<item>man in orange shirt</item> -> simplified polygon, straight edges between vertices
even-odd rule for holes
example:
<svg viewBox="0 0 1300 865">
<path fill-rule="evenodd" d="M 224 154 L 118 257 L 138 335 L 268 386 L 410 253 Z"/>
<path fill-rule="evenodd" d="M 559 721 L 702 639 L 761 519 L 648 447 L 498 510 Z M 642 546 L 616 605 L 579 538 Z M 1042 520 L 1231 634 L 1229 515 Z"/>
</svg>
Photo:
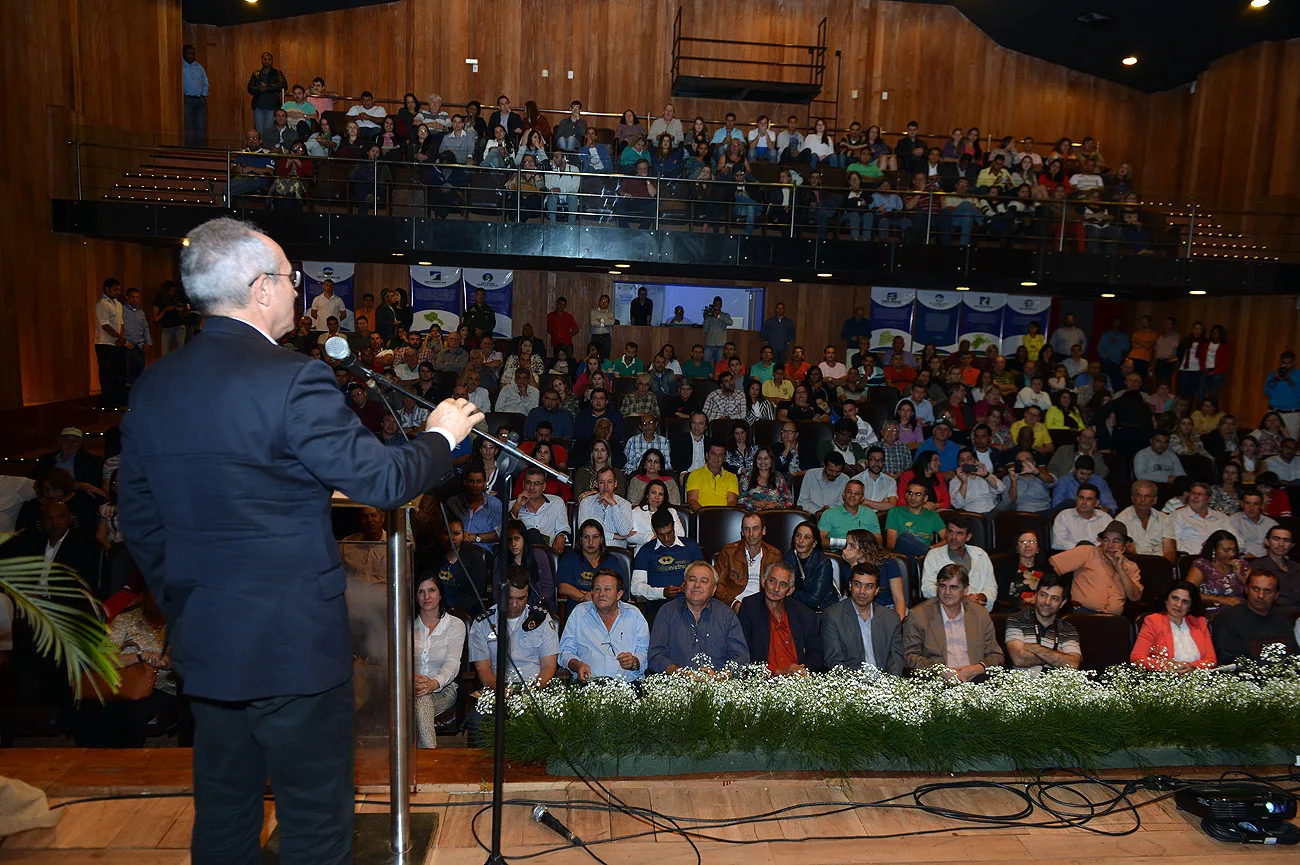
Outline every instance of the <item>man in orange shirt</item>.
<svg viewBox="0 0 1300 865">
<path fill-rule="evenodd" d="M 917 373 L 916 369 L 905 364 L 903 353 L 895 352 L 892 357 L 890 365 L 885 368 L 884 375 L 887 383 L 902 390 L 915 380 Z"/>
<path fill-rule="evenodd" d="M 786 377 L 796 385 L 804 381 L 810 366 L 804 359 L 804 347 L 796 344 L 791 351 L 791 359 L 785 363 Z"/>
<path fill-rule="evenodd" d="M 1152 319 L 1148 314 L 1140 317 L 1137 329 L 1131 336 L 1131 343 L 1128 356 L 1134 363 L 1134 372 L 1141 376 L 1145 379 L 1153 359 L 1155 346 L 1159 336 L 1152 326 Z"/>
</svg>

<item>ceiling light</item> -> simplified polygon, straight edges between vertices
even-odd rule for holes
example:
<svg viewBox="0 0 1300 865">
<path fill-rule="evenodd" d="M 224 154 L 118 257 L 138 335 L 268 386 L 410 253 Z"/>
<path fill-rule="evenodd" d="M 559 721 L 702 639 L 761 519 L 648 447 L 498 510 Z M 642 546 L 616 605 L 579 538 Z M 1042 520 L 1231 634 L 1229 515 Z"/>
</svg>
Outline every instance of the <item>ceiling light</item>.
<svg viewBox="0 0 1300 865">
<path fill-rule="evenodd" d="M 1023 281 L 1019 284 L 1023 287 L 1035 287 L 1039 284 L 1035 281 Z"/>
<path fill-rule="evenodd" d="M 1260 9 L 1265 7 L 1269 5 L 1270 0 L 1251 0 L 1250 4 L 1249 4 L 1251 8 Z"/>
<path fill-rule="evenodd" d="M 1123 65 L 1128 66 L 1132 66 L 1136 65 L 1138 61 L 1137 57 L 1133 55 L 1127 56 L 1121 61 Z"/>
<path fill-rule="evenodd" d="M 630 268 L 632 264 L 626 263 L 619 263 L 615 265 L 616 268 L 625 269 Z"/>
<path fill-rule="evenodd" d="M 967 286 L 956 286 L 956 290 L 959 291 L 969 291 L 971 287 Z"/>
<path fill-rule="evenodd" d="M 244 1 L 250 5 L 254 5 L 259 1 L 257 0 L 246 0 Z"/>
<path fill-rule="evenodd" d="M 792 278 L 780 278 L 779 282 L 784 283 L 791 283 L 793 282 Z"/>
<path fill-rule="evenodd" d="M 833 274 L 829 272 L 822 272 L 815 274 L 821 278 L 829 278 L 833 276 Z"/>
<path fill-rule="evenodd" d="M 622 276 L 624 271 L 613 269 L 608 271 L 609 274 L 614 275 Z"/>
<path fill-rule="evenodd" d="M 403 253 L 398 252 L 394 252 L 393 251 L 392 256 L 397 257 L 402 257 Z"/>
<path fill-rule="evenodd" d="M 187 247 L 190 245 L 190 241 L 188 237 L 186 237 L 181 240 L 181 244 L 183 247 Z"/>
<path fill-rule="evenodd" d="M 1188 294 L 1198 296 L 1207 294 L 1206 290 L 1190 290 Z"/>
<path fill-rule="evenodd" d="M 1108 293 L 1102 293 L 1100 296 L 1103 298 L 1114 298 L 1116 295 L 1113 293 L 1106 292 Z"/>
<path fill-rule="evenodd" d="M 421 261 L 417 263 L 421 266 L 432 266 L 432 262 L 430 261 Z"/>
</svg>

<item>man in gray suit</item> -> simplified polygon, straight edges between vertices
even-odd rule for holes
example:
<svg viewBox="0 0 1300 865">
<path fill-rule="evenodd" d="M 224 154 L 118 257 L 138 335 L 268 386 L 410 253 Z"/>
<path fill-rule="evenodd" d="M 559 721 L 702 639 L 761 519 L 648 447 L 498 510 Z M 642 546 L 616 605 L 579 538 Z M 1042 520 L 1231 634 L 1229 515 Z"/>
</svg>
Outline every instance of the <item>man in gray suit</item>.
<svg viewBox="0 0 1300 865">
<path fill-rule="evenodd" d="M 853 566 L 849 596 L 825 610 L 822 622 L 823 651 L 827 670 L 841 665 L 853 670 L 871 666 L 894 675 L 901 675 L 904 670 L 900 618 L 892 609 L 873 603 L 879 588 L 880 574 L 876 566 L 863 562 Z"/>
<path fill-rule="evenodd" d="M 937 666 L 944 667 L 944 678 L 954 681 L 981 681 L 990 667 L 1004 665 L 1005 658 L 996 638 L 994 626 L 984 606 L 966 598 L 970 576 L 960 564 L 949 564 L 939 570 L 936 580 L 936 596 L 911 609 L 902 629 L 905 665 L 912 670 Z"/>
</svg>

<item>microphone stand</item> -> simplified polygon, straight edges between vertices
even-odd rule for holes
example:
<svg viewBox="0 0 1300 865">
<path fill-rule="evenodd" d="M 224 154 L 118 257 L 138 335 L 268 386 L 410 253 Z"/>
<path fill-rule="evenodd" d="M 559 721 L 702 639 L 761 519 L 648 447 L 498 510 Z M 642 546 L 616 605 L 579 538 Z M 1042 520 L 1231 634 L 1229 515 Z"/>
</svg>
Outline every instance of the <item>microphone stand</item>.
<svg viewBox="0 0 1300 865">
<path fill-rule="evenodd" d="M 506 566 L 503 561 L 499 577 L 494 576 L 493 589 L 497 604 L 496 638 L 497 644 L 495 695 L 492 818 L 492 840 L 486 865 L 504 865 L 505 860 L 501 852 L 503 806 L 506 682 L 509 660 L 509 634 L 508 630 Z M 540 462 L 514 444 L 473 427 L 470 434 L 490 442 L 510 456 L 503 470 L 505 489 L 510 492 L 519 463 L 526 463 L 565 483 L 571 483 L 570 476 Z M 411 397 L 414 402 L 432 411 L 439 405 L 419 394 L 407 390 L 361 366 L 357 366 L 367 379 L 382 388 Z M 506 531 L 510 510 L 504 501 L 498 541 L 498 559 L 506 547 Z"/>
</svg>

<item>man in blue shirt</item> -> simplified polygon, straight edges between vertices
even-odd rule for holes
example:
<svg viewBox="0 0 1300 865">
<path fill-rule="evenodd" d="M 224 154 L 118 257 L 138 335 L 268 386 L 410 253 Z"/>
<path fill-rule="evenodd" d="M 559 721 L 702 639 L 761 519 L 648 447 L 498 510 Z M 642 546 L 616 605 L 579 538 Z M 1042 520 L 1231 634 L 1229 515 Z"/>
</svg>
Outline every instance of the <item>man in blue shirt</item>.
<svg viewBox="0 0 1300 865">
<path fill-rule="evenodd" d="M 728 140 L 732 138 L 745 143 L 745 133 L 735 127 L 736 117 L 734 113 L 728 111 L 724 117 L 724 126 L 716 130 L 710 142 L 715 155 L 720 154 L 727 146 Z"/>
<path fill-rule="evenodd" d="M 853 317 L 845 320 L 841 330 L 841 340 L 845 343 L 846 351 L 850 348 L 858 345 L 859 338 L 864 336 L 871 337 L 871 326 L 870 321 L 866 316 L 865 307 L 859 306 L 855 308 Z"/>
<path fill-rule="evenodd" d="M 671 600 L 682 594 L 686 566 L 705 558 L 696 542 L 688 538 L 677 538 L 675 520 L 669 509 L 663 508 L 653 514 L 651 524 L 656 539 L 641 546 L 635 557 L 631 585 L 633 598 L 646 600 L 650 620 L 653 621 L 658 610 L 666 600 Z"/>
<path fill-rule="evenodd" d="M 1084 454 L 1076 458 L 1073 471 L 1063 474 L 1057 481 L 1052 500 L 1053 508 L 1065 503 L 1071 503 L 1076 500 L 1080 484 L 1091 484 L 1099 490 L 1099 508 L 1113 514 L 1118 512 L 1117 503 L 1105 479 L 1095 473 L 1095 462 L 1091 456 Z"/>
<path fill-rule="evenodd" d="M 1123 329 L 1123 320 L 1119 317 L 1114 317 L 1112 324 L 1112 328 L 1104 333 L 1098 340 L 1097 351 L 1102 361 L 1103 369 L 1109 378 L 1114 379 L 1118 373 L 1120 364 L 1129 351 L 1131 346 L 1130 336 Z M 1051 370 L 1044 373 L 1051 374 Z"/>
<path fill-rule="evenodd" d="M 1300 438 L 1300 378 L 1294 373 L 1295 355 L 1293 351 L 1288 350 L 1281 353 L 1279 368 L 1269 373 L 1265 386 L 1265 391 L 1270 410 L 1279 414 L 1290 438 Z"/>
<path fill-rule="evenodd" d="M 717 670 L 732 662 L 742 665 L 749 663 L 750 656 L 738 618 L 728 606 L 712 597 L 718 582 L 716 571 L 705 561 L 696 561 L 687 566 L 682 593 L 664 605 L 657 616 L 651 633 L 649 669 L 653 672 L 670 673 L 682 668 L 702 667 Z"/>
<path fill-rule="evenodd" d="M 183 47 L 183 59 L 182 70 L 185 147 L 206 147 L 206 137 L 207 115 L 206 104 L 209 93 L 209 83 L 205 68 L 196 62 L 196 48 L 188 44 Z"/>
<path fill-rule="evenodd" d="M 648 661 L 649 627 L 644 617 L 636 607 L 621 600 L 624 595 L 624 582 L 622 576 L 612 569 L 601 568 L 594 575 L 590 600 L 576 605 L 569 614 L 559 646 L 559 663 L 569 669 L 581 684 L 594 677 L 619 678 L 629 681 L 643 678 Z"/>
<path fill-rule="evenodd" d="M 529 412 L 526 419 L 524 438 L 529 439 L 535 438 L 539 422 L 547 422 L 551 424 L 552 434 L 557 438 L 569 440 L 573 439 L 573 416 L 559 408 L 560 402 L 558 394 L 552 388 L 542 392 L 540 405 Z"/>
<path fill-rule="evenodd" d="M 502 503 L 494 496 L 486 495 L 486 476 L 482 467 L 472 466 L 466 469 L 463 478 L 463 492 L 447 500 L 448 509 L 462 520 L 465 538 L 488 553 L 494 553 L 502 521 Z"/>
<path fill-rule="evenodd" d="M 266 153 L 262 145 L 262 135 L 255 129 L 250 128 L 245 135 L 244 148 L 246 152 L 235 155 L 232 161 L 232 175 L 227 192 L 227 207 L 232 204 L 236 196 L 263 193 L 269 189 L 271 178 L 274 176 L 276 161 L 269 153 L 264 156 L 258 154 Z"/>
<path fill-rule="evenodd" d="M 794 343 L 796 336 L 796 330 L 793 321 L 786 316 L 786 308 L 784 303 L 777 303 L 775 307 L 775 314 L 767 319 L 763 324 L 761 330 L 761 337 L 766 344 L 770 345 L 773 351 L 775 362 L 784 365 L 789 347 Z"/>
<path fill-rule="evenodd" d="M 916 448 L 916 454 L 932 450 L 940 455 L 940 470 L 946 473 L 956 472 L 960 446 L 951 441 L 952 430 L 950 424 L 945 419 L 939 419 L 933 424 L 931 437 Z"/>
<path fill-rule="evenodd" d="M 126 360 L 126 383 L 129 388 L 144 369 L 147 353 L 152 344 L 150 329 L 145 312 L 141 306 L 141 292 L 139 288 L 132 287 L 126 291 L 125 300 L 122 310 L 122 331 L 125 342 Z"/>
</svg>

